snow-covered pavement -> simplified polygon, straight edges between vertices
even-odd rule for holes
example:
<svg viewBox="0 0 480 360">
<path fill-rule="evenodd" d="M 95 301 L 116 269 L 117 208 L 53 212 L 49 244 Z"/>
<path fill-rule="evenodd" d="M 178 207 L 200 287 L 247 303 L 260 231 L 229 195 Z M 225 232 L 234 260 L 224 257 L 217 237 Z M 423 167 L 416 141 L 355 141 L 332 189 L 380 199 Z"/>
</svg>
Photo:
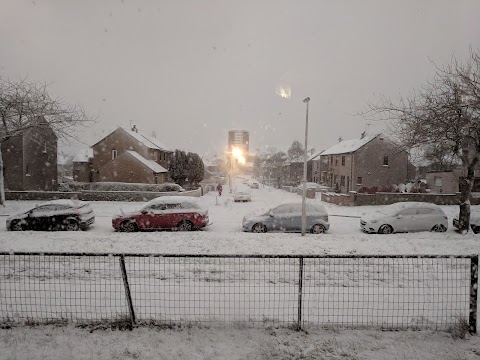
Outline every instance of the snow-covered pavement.
<svg viewBox="0 0 480 360">
<path fill-rule="evenodd" d="M 141 206 L 141 203 L 127 202 L 91 202 L 96 215 L 96 223 L 87 232 L 10 232 L 5 229 L 5 215 L 27 210 L 40 202 L 30 201 L 8 201 L 6 207 L 0 209 L 0 251 L 111 252 L 138 253 L 202 253 L 233 254 L 422 254 L 480 254 L 480 236 L 472 233 L 465 235 L 457 234 L 451 225 L 453 216 L 458 212 L 458 206 L 442 206 L 449 219 L 450 227 L 446 233 L 433 233 L 427 232 L 387 235 L 365 234 L 360 231 L 358 217 L 378 208 L 374 206 L 354 207 L 344 207 L 323 203 L 329 213 L 331 226 L 328 233 L 319 235 L 308 234 L 304 238 L 299 234 L 270 233 L 262 234 L 243 233 L 241 226 L 241 221 L 244 215 L 259 212 L 263 212 L 280 203 L 300 200 L 300 196 L 280 190 L 268 188 L 252 189 L 252 203 L 235 203 L 227 185 L 221 198 L 215 192 L 211 192 L 200 198 L 209 208 L 210 218 L 213 224 L 201 231 L 189 233 L 164 231 L 158 232 L 124 233 L 115 233 L 111 225 L 111 216 L 121 210 L 126 211 Z M 238 183 L 233 186 L 241 186 L 237 178 Z"/>
</svg>

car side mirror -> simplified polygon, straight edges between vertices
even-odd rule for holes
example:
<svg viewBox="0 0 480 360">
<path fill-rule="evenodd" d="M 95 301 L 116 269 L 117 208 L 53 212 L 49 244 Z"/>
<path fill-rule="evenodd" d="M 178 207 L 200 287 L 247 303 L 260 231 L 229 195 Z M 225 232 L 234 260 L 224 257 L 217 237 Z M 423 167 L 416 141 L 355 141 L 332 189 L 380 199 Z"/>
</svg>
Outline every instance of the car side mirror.
<svg viewBox="0 0 480 360">
<path fill-rule="evenodd" d="M 142 214 L 144 215 L 148 213 L 148 211 L 144 209 L 142 209 L 141 211 L 141 215 Z"/>
</svg>

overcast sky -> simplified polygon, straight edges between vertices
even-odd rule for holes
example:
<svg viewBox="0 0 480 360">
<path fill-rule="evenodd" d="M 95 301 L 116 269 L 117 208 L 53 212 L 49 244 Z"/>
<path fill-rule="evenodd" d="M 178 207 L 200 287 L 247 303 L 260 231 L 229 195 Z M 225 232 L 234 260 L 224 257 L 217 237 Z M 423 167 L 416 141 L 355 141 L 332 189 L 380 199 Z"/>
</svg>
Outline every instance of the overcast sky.
<svg viewBox="0 0 480 360">
<path fill-rule="evenodd" d="M 301 101 L 307 96 L 311 97 L 310 110 L 309 144 L 326 148 L 334 144 L 340 136 L 344 139 L 358 138 L 367 125 L 361 117 L 351 115 L 362 109 L 365 103 L 381 94 L 393 97 L 408 93 L 430 77 L 434 70 L 431 60 L 439 65 L 448 62 L 453 53 L 459 60 L 468 57 L 469 46 L 480 49 L 480 1 L 426 0 L 327 1 L 315 0 L 154 0 L 150 1 L 108 0 L 0 0 L 0 75 L 12 78 L 28 75 L 30 80 L 51 82 L 51 92 L 71 103 L 82 104 L 91 114 L 99 114 L 99 124 L 80 137 L 89 146 L 118 125 L 129 126 L 130 121 L 147 134 L 154 132 L 168 147 L 219 155 L 226 147 L 228 129 L 250 130 L 251 150 L 274 146 L 285 151 L 295 139 L 304 142 L 305 106 Z M 276 94 L 279 88 L 292 89 L 289 100 Z M 375 124 L 369 131 L 381 131 L 381 124 Z"/>
</svg>

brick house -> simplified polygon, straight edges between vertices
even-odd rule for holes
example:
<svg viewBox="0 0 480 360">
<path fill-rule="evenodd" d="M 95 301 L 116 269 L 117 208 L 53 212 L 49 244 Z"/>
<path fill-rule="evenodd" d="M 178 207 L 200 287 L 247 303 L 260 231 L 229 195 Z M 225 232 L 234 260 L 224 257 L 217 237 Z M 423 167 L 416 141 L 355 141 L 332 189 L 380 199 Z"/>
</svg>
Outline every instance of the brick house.
<svg viewBox="0 0 480 360">
<path fill-rule="evenodd" d="M 57 136 L 45 119 L 38 119 L 38 126 L 33 126 L 19 135 L 10 137 L 1 143 L 1 149 L 3 158 L 5 189 L 15 191 L 27 191 L 31 190 L 42 191 L 56 191 L 58 187 L 57 148 Z"/>
<path fill-rule="evenodd" d="M 167 182 L 168 170 L 167 172 L 172 151 L 168 149 L 158 140 L 141 133 L 134 126 L 131 130 L 120 127 L 102 139 L 91 147 L 93 151 L 93 157 L 91 163 L 91 168 L 93 175 L 93 181 L 112 182 L 149 183 L 153 184 Z"/>
<path fill-rule="evenodd" d="M 83 182 L 93 182 L 92 160 L 93 162 L 93 151 L 90 147 L 89 149 L 85 149 L 80 152 L 74 157 L 73 162 L 73 168 L 72 172 L 74 181 Z"/>
<path fill-rule="evenodd" d="M 321 153 L 319 163 L 321 173 L 320 178 L 320 183 L 326 183 L 329 187 L 337 188 L 343 193 L 350 191 L 357 191 L 363 187 L 371 188 L 375 186 L 379 188 L 405 182 L 405 181 L 415 177 L 415 168 L 411 163 L 407 152 L 398 148 L 392 141 L 382 134 L 378 134 L 373 136 L 366 136 L 364 132 L 359 139 L 341 141 Z"/>
</svg>

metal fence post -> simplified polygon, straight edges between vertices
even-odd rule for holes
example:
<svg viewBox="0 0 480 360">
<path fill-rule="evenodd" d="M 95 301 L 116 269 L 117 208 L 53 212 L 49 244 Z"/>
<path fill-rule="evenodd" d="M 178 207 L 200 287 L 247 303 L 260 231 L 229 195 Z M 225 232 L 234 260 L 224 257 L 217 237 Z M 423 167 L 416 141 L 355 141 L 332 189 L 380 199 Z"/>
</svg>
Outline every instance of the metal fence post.
<svg viewBox="0 0 480 360">
<path fill-rule="evenodd" d="M 297 330 L 301 330 L 302 324 L 301 326 L 302 320 L 302 296 L 303 280 L 303 276 L 304 258 L 300 256 L 299 261 L 299 278 L 298 299 L 298 317 Z"/>
<path fill-rule="evenodd" d="M 131 295 L 125 264 L 124 255 L 120 255 L 119 262 L 120 260 L 120 266 L 122 274 L 123 281 L 125 289 L 126 296 L 129 309 L 132 326 L 135 324 L 135 316 Z"/>
<path fill-rule="evenodd" d="M 480 256 L 476 255 L 471 257 L 470 274 L 470 304 L 469 325 L 471 334 L 477 334 L 477 309 L 478 287 L 478 273 L 479 257 Z"/>
</svg>

